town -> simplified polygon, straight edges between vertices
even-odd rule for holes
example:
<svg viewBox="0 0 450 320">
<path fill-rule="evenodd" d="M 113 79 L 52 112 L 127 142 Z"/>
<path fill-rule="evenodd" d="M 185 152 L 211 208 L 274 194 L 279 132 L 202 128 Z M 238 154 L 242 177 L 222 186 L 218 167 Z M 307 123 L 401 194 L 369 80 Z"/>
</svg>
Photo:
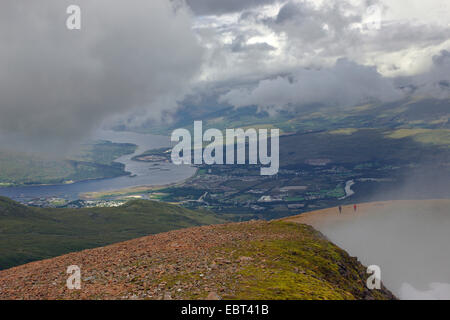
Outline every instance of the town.
<svg viewBox="0 0 450 320">
<path fill-rule="evenodd" d="M 207 129 L 203 135 L 203 121 L 194 121 L 193 163 L 199 165 L 204 163 L 208 165 L 224 165 L 224 158 L 227 165 L 240 164 L 245 164 L 248 159 L 248 165 L 257 165 L 259 155 L 259 163 L 265 166 L 269 164 L 269 167 L 260 167 L 260 175 L 274 175 L 278 173 L 279 167 L 279 129 L 270 129 L 270 157 L 268 153 L 269 149 L 268 142 L 268 129 L 261 129 L 257 130 L 251 128 L 244 131 L 244 129 L 226 129 L 226 138 L 225 142 L 222 132 L 217 129 Z M 192 164 L 192 144 L 191 133 L 186 129 L 176 129 L 171 136 L 171 141 L 179 143 L 173 147 L 171 155 L 172 163 L 177 165 L 186 164 Z M 203 149 L 203 142 L 211 142 L 207 147 Z M 224 156 L 224 143 L 226 146 L 226 155 Z"/>
</svg>

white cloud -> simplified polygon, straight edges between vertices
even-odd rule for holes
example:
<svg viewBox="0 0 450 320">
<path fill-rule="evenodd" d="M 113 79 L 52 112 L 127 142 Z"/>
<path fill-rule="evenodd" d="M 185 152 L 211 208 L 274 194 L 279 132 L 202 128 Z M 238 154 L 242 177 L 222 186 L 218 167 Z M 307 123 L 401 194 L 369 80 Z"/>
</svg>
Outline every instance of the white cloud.
<svg viewBox="0 0 450 320">
<path fill-rule="evenodd" d="M 410 84 L 417 88 L 414 93 L 418 95 L 429 96 L 440 99 L 446 99 L 450 98 L 450 52 L 445 50 L 444 50 L 437 55 L 433 56 L 432 60 L 433 64 L 427 72 L 413 77 L 409 80 Z"/>
<path fill-rule="evenodd" d="M 376 66 L 378 71 L 385 76 L 413 75 L 423 72 L 425 68 L 430 66 L 431 57 L 442 50 L 450 47 L 450 24 L 444 22 L 445 10 L 449 11 L 450 4 L 444 0 L 434 0 L 431 4 L 415 1 L 410 9 L 409 1 L 400 0 L 395 2 L 378 0 L 329 1 L 292 0 L 282 3 L 276 2 L 244 11 L 206 17 L 202 17 L 202 23 L 198 30 L 204 42 L 214 54 L 210 54 L 213 59 L 204 68 L 203 79 L 217 81 L 239 77 L 244 78 L 254 78 L 288 72 L 291 68 L 332 66 L 338 58 L 346 58 L 360 64 Z M 276 49 L 271 52 L 262 52 L 258 55 L 233 52 L 226 46 L 236 39 L 245 39 L 249 43 L 256 42 L 269 44 Z M 366 24 L 374 18 L 368 8 L 380 7 L 380 30 L 368 29 L 371 25 Z M 423 12 L 423 20 L 419 14 L 421 8 Z M 209 31 L 207 36 L 203 36 L 205 29 Z M 410 19 L 406 19 L 410 13 Z"/>
<path fill-rule="evenodd" d="M 396 89 L 391 80 L 382 77 L 374 67 L 361 66 L 347 60 L 343 59 L 337 61 L 336 65 L 330 68 L 312 69 L 299 69 L 295 71 L 288 77 L 280 77 L 260 81 L 255 88 L 247 89 L 234 89 L 221 97 L 221 101 L 229 103 L 237 107 L 256 105 L 261 109 L 270 111 L 297 107 L 309 104 L 320 104 L 330 106 L 348 106 L 373 101 L 392 101 L 403 97 L 403 93 Z"/>
</svg>

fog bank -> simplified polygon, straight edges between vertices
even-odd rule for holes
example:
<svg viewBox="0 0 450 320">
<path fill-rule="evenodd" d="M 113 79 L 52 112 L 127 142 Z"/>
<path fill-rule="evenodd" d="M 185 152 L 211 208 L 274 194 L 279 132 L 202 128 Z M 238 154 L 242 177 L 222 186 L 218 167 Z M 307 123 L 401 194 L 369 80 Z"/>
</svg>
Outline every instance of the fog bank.
<svg viewBox="0 0 450 320">
<path fill-rule="evenodd" d="M 381 267 L 382 280 L 387 287 L 402 299 L 450 299 L 450 232 L 450 200 L 425 200 L 421 201 L 402 201 L 369 206 L 365 209 L 361 209 L 356 213 L 347 207 L 344 211 L 345 218 L 336 220 L 330 219 L 324 219 L 315 226 L 332 241 L 349 252 L 352 256 L 356 256 L 366 265 L 377 265 Z"/>
</svg>

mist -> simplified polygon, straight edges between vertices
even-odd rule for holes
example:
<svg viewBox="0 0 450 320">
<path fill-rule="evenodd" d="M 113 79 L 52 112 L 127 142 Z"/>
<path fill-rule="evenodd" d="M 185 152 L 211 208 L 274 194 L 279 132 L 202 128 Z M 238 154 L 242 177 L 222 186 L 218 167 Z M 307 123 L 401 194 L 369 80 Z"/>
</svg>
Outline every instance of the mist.
<svg viewBox="0 0 450 320">
<path fill-rule="evenodd" d="M 34 1 L 16 0 L 3 2 L 0 14 L 0 134 L 9 145 L 30 148 L 34 146 L 45 149 L 64 148 L 83 139 L 111 117 L 141 111 L 144 116 L 160 117 L 163 112 L 174 110 L 178 107 L 177 101 L 183 98 L 188 89 L 188 85 L 200 68 L 203 51 L 191 29 L 192 21 L 190 10 L 181 3 L 162 0 L 133 0 L 124 2 L 101 0 L 54 1 L 50 0 Z M 81 30 L 67 30 L 66 25 L 66 8 L 73 3 L 81 7 Z"/>
<path fill-rule="evenodd" d="M 450 234 L 450 201 L 447 196 L 450 189 L 449 175 L 447 171 L 440 170 L 441 179 L 436 180 L 436 188 L 434 186 L 433 174 L 428 176 L 415 174 L 404 181 L 402 185 L 392 190 L 391 197 L 386 197 L 386 193 L 375 194 L 368 196 L 369 201 L 385 199 L 395 199 L 399 201 L 380 202 L 373 204 L 361 204 L 356 214 L 351 207 L 345 207 L 342 218 L 337 216 L 331 219 L 324 219 L 312 224 L 323 233 L 332 241 L 354 256 L 358 257 L 364 265 L 377 265 L 381 268 L 383 284 L 401 299 L 450 299 Z M 433 199 L 432 194 L 434 189 L 439 188 L 444 188 L 440 194 L 443 198 L 435 200 L 417 200 L 422 198 L 417 194 L 422 193 L 424 198 Z M 354 189 L 358 195 L 357 182 Z M 352 200 L 358 203 L 358 197 Z M 414 200 L 398 200 L 399 199 L 416 199 Z M 441 197 L 436 193 L 435 198 Z"/>
</svg>

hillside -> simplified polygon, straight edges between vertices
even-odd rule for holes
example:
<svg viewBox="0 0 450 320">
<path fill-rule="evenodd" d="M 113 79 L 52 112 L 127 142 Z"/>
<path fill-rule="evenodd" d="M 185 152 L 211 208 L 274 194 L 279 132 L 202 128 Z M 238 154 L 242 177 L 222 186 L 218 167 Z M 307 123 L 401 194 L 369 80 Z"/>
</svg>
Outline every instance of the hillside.
<svg viewBox="0 0 450 320">
<path fill-rule="evenodd" d="M 67 253 L 102 246 L 143 236 L 187 227 L 224 222 L 211 213 L 207 213 L 200 211 L 193 211 L 177 206 L 158 202 L 139 200 L 129 202 L 121 207 L 109 208 L 63 209 L 38 208 L 26 207 L 5 197 L 0 197 L 0 270 L 29 262 L 53 257 Z"/>
<path fill-rule="evenodd" d="M 281 222 L 250 221 L 251 222 L 199 227 L 168 232 L 137 239 L 100 248 L 83 251 L 0 271 L 0 299 L 212 299 L 395 299 L 387 289 L 369 291 L 365 286 L 367 276 L 365 267 L 354 258 L 327 240 L 318 232 L 306 225 Z M 81 290 L 67 290 L 66 285 L 67 275 L 66 270 L 69 265 L 78 265 L 81 269 Z"/>
</svg>

